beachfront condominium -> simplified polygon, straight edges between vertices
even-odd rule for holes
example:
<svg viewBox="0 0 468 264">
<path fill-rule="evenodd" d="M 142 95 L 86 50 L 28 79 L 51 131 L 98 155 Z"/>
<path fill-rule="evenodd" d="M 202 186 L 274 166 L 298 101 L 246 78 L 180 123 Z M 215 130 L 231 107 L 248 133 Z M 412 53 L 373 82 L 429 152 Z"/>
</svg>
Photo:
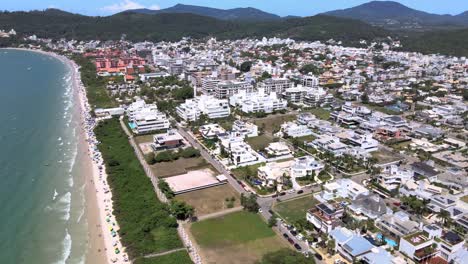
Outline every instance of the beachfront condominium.
<svg viewBox="0 0 468 264">
<path fill-rule="evenodd" d="M 134 115 L 133 122 L 134 126 L 132 128 L 135 134 L 143 134 L 155 131 L 162 130 L 166 130 L 170 127 L 170 123 L 165 113 L 160 112 L 156 110 L 147 109 L 143 109 Z"/>
<path fill-rule="evenodd" d="M 188 99 L 183 103 L 179 105 L 176 109 L 178 116 L 182 119 L 186 121 L 193 121 L 198 120 L 201 114 L 207 115 L 206 116 L 211 119 L 222 118 L 228 117 L 230 114 L 230 110 L 229 105 L 227 100 L 214 98 L 213 96 L 202 95 L 196 97 L 192 99 Z"/>
</svg>

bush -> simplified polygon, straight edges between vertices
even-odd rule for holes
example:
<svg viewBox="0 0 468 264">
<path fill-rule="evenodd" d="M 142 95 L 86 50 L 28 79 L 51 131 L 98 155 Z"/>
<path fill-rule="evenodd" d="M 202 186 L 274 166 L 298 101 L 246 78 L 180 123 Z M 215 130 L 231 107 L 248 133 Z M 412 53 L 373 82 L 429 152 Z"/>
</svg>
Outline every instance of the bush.
<svg viewBox="0 0 468 264">
<path fill-rule="evenodd" d="M 188 158 L 199 157 L 200 155 L 200 151 L 192 147 L 188 147 L 190 148 L 186 148 L 180 151 L 179 155 L 184 158 Z"/>
<path fill-rule="evenodd" d="M 163 180 L 160 180 L 158 183 L 158 188 L 165 194 L 168 199 L 172 199 L 175 196 L 174 193 L 167 182 Z"/>
<path fill-rule="evenodd" d="M 154 159 L 155 159 L 155 163 L 164 162 L 168 162 L 173 160 L 174 158 L 174 156 L 171 151 L 164 151 L 157 154 L 156 155 Z"/>
</svg>

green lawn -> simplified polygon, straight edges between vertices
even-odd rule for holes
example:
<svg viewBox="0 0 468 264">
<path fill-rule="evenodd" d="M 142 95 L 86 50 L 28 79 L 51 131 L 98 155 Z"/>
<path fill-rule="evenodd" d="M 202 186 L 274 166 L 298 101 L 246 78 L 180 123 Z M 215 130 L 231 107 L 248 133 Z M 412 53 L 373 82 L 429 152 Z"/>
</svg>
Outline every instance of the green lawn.
<svg viewBox="0 0 468 264">
<path fill-rule="evenodd" d="M 190 258 L 186 250 L 183 251 L 178 251 L 170 254 L 152 258 L 140 258 L 135 261 L 134 260 L 134 264 L 188 264 L 193 263 Z"/>
<path fill-rule="evenodd" d="M 134 258 L 147 254 L 161 252 L 182 247 L 182 243 L 179 239 L 177 231 L 177 222 L 170 214 L 168 206 L 157 199 L 150 180 L 146 175 L 129 142 L 127 136 L 122 129 L 118 120 L 114 118 L 100 122 L 95 130 L 97 138 L 100 142 L 99 149 L 103 155 L 108 176 L 108 180 L 111 190 L 112 188 L 114 212 L 120 227 L 119 234 L 121 235 L 122 243 L 127 249 L 130 258 Z"/>
<path fill-rule="evenodd" d="M 242 264 L 247 263 L 255 263 L 261 259 L 264 254 L 272 252 L 288 247 L 287 243 L 273 232 L 261 218 L 258 214 L 241 211 L 213 219 L 210 219 L 195 223 L 191 227 L 191 233 L 200 248 L 200 253 L 204 258 L 204 263 Z"/>
<path fill-rule="evenodd" d="M 256 151 L 263 150 L 269 145 L 269 143 L 273 142 L 273 141 L 272 137 L 264 134 L 256 137 L 251 137 L 246 139 L 247 143 Z"/>
<path fill-rule="evenodd" d="M 217 170 L 209 164 L 204 158 L 200 156 L 201 157 L 187 158 L 180 158 L 176 160 L 167 162 L 162 162 L 151 165 L 150 166 L 153 172 L 156 177 L 168 177 L 187 173 L 187 171 L 208 168 L 212 169 L 215 174 Z"/>
<path fill-rule="evenodd" d="M 239 244 L 258 239 L 275 236 L 275 234 L 260 217 L 258 214 L 243 211 L 241 212 L 234 213 L 218 218 L 210 219 L 192 224 L 191 232 L 201 246 L 208 246 L 206 247 L 229 244 Z"/>
<path fill-rule="evenodd" d="M 277 203 L 273 208 L 274 211 L 284 219 L 292 224 L 298 220 L 305 218 L 307 210 L 312 208 L 319 202 L 313 198 L 311 194 L 303 197 L 288 201 Z"/>
</svg>

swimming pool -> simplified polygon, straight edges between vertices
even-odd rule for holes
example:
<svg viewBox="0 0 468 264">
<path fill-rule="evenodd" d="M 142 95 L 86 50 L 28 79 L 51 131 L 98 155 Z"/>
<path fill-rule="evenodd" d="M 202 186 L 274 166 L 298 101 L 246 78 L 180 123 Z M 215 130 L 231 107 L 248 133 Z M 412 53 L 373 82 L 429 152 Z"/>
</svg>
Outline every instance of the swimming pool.
<svg viewBox="0 0 468 264">
<path fill-rule="evenodd" d="M 136 128 L 136 124 L 132 122 L 129 122 L 128 124 L 131 129 L 132 129 Z"/>
<path fill-rule="evenodd" d="M 387 245 L 388 244 L 389 246 L 396 247 L 398 246 L 397 242 L 393 240 L 386 237 L 384 239 Z M 377 237 L 380 241 L 382 238 L 382 234 L 378 233 L 377 236 Z"/>
</svg>

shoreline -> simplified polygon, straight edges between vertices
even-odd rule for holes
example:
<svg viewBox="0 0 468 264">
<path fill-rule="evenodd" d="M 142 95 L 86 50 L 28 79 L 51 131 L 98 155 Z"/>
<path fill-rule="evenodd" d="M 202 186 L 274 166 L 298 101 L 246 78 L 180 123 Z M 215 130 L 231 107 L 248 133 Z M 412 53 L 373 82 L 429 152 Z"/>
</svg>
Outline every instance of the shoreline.
<svg viewBox="0 0 468 264">
<path fill-rule="evenodd" d="M 84 179 L 86 186 L 85 209 L 87 213 L 88 227 L 87 250 L 85 254 L 86 263 L 129 263 L 128 258 L 122 245 L 118 233 L 119 227 L 113 214 L 112 195 L 110 188 L 107 182 L 107 176 L 102 156 L 97 147 L 98 142 L 94 134 L 94 128 L 98 121 L 91 116 L 91 108 L 88 102 L 86 93 L 86 89 L 82 83 L 78 65 L 67 57 L 51 52 L 21 48 L 5 48 L 9 49 L 36 52 L 45 55 L 53 57 L 61 61 L 71 72 L 71 76 L 73 96 L 73 101 L 80 103 L 75 108 L 79 115 L 80 120 L 78 149 L 82 158 Z M 116 253 L 115 249 L 119 249 L 120 253 Z M 115 237 L 111 236 L 115 233 Z"/>
</svg>

